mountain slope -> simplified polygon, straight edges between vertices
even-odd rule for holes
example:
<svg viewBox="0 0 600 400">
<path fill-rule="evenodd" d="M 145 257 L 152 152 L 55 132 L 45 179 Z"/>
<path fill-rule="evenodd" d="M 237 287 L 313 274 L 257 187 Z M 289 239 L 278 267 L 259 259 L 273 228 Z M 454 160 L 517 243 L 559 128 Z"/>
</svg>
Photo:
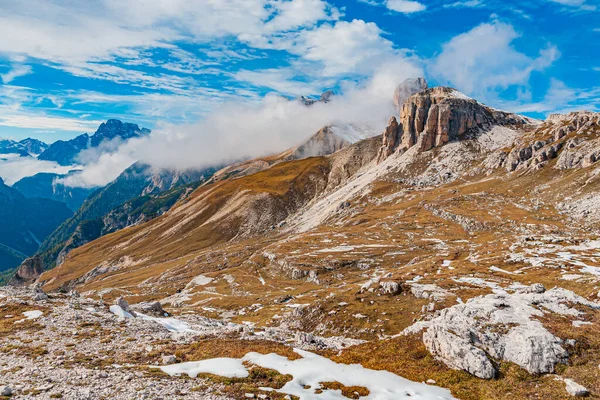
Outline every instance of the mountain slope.
<svg viewBox="0 0 600 400">
<path fill-rule="evenodd" d="M 227 177 L 202 186 L 163 215 L 145 224 L 117 231 L 71 252 L 60 267 L 41 275 L 46 289 L 82 290 L 105 301 L 124 295 L 131 302 L 158 300 L 178 313 L 212 318 L 225 325 L 239 322 L 258 337 L 279 343 L 300 343 L 315 349 L 329 349 L 331 339 L 356 345 L 335 352 L 334 361 L 386 370 L 416 381 L 433 380 L 460 399 L 503 398 L 565 398 L 564 379 L 574 379 L 596 396 L 600 391 L 597 377 L 600 352 L 597 330 L 600 325 L 600 219 L 595 211 L 600 203 L 600 113 L 581 112 L 552 116 L 543 122 L 492 109 L 449 88 L 433 88 L 417 93 L 403 102 L 401 114 L 392 118 L 382 136 L 360 141 L 329 155 L 266 165 L 261 171 L 232 179 Z M 215 347 L 224 340 L 216 335 Z M 245 335 L 232 333 L 240 341 Z"/>
<path fill-rule="evenodd" d="M 26 197 L 31 198 L 35 197 L 44 198 L 66 203 L 71 210 L 76 211 L 93 191 L 94 189 L 87 188 L 69 187 L 65 186 L 56 180 L 62 179 L 68 176 L 51 173 L 39 173 L 29 177 L 25 177 L 14 183 L 12 187 L 16 189 Z"/>
<path fill-rule="evenodd" d="M 5 185 L 0 179 L 0 228 L 0 271 L 15 267 L 26 257 L 33 254 L 37 251 L 40 244 L 57 226 L 73 214 L 64 204 L 50 200 L 35 198 L 30 199 L 26 198 L 16 190 Z"/>
<path fill-rule="evenodd" d="M 133 199 L 138 198 L 135 203 L 137 208 L 150 201 L 152 197 L 164 191 L 194 182 L 201 181 L 208 178 L 213 173 L 211 169 L 198 171 L 194 170 L 180 172 L 167 170 L 153 171 L 151 167 L 140 163 L 136 163 L 126 170 L 114 181 L 92 193 L 72 217 L 59 226 L 42 244 L 39 251 L 41 257 L 46 268 L 54 266 L 60 253 L 73 247 L 74 243 L 82 244 L 81 235 L 75 235 L 79 238 L 70 240 L 71 236 L 76 232 L 81 223 L 85 225 L 81 228 L 84 232 L 88 232 L 91 225 L 101 225 L 97 219 L 105 217 L 114 209 Z M 87 239 L 97 237 L 104 228 L 93 230 L 92 236 L 84 235 Z M 170 204 L 170 201 L 165 201 L 164 204 Z M 145 196 L 140 201 L 139 196 Z M 152 212 L 158 212 L 159 207 Z M 155 214 L 149 213 L 147 217 Z M 151 208 L 150 202 L 147 207 Z"/>
</svg>

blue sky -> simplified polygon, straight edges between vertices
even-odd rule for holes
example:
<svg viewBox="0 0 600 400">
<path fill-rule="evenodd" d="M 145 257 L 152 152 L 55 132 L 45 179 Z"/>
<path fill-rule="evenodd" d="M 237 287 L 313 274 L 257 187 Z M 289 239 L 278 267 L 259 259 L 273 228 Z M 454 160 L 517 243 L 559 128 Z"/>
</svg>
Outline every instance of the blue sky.
<svg viewBox="0 0 600 400">
<path fill-rule="evenodd" d="M 314 95 L 331 88 L 339 92 L 373 79 L 382 66 L 398 69 L 399 76 L 424 75 L 431 85 L 450 85 L 491 106 L 541 118 L 550 113 L 579 109 L 600 110 L 600 0 L 535 0 L 519 2 L 492 0 L 424 1 L 392 0 L 169 0 L 92 0 L 86 3 L 70 0 L 26 0 L 18 2 L 0 1 L 0 137 L 22 138 L 30 136 L 49 142 L 92 131 L 107 118 L 119 118 L 152 128 L 159 123 L 187 124 L 197 122 L 222 105 L 258 102 L 268 93 L 274 92 L 285 96 Z"/>
</svg>

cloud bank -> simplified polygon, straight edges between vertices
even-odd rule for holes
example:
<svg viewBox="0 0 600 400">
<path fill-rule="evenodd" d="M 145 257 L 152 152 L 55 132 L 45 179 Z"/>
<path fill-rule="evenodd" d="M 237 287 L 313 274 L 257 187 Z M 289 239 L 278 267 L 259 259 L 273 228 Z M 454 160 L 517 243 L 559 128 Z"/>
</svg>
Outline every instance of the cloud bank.
<svg viewBox="0 0 600 400">
<path fill-rule="evenodd" d="M 22 157 L 17 154 L 0 154 L 0 177 L 4 180 L 5 184 L 11 186 L 22 178 L 35 175 L 43 172 L 59 174 L 66 174 L 77 166 L 62 166 L 54 162 L 38 160 L 32 157 Z"/>
<path fill-rule="evenodd" d="M 390 116 L 396 113 L 392 97 L 395 86 L 408 78 L 422 76 L 422 70 L 417 63 L 407 58 L 398 58 L 381 65 L 369 80 L 361 85 L 347 81 L 341 91 L 330 103 L 317 103 L 308 107 L 297 101 L 292 101 L 277 95 L 268 95 L 259 102 L 227 102 L 198 123 L 183 125 L 164 124 L 155 129 L 149 137 L 130 140 L 118 147 L 116 151 L 94 154 L 90 150 L 82 155 L 88 159 L 96 159 L 79 174 L 71 176 L 62 181 L 65 185 L 89 187 L 103 185 L 111 181 L 134 162 L 141 161 L 158 169 L 163 168 L 185 169 L 200 168 L 278 153 L 299 144 L 325 125 L 354 123 L 368 126 L 376 132 L 381 132 Z"/>
</svg>

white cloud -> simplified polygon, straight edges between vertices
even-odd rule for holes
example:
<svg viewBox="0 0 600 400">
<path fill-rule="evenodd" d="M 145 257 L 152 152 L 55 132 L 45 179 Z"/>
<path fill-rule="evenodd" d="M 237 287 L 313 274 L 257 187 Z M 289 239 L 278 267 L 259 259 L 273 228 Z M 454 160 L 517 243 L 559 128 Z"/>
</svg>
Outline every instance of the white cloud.
<svg viewBox="0 0 600 400">
<path fill-rule="evenodd" d="M 507 102 L 503 105 L 508 109 L 522 113 L 533 112 L 537 113 L 548 114 L 557 112 L 562 113 L 585 109 L 591 111 L 596 111 L 600 110 L 600 87 L 582 89 L 578 89 L 569 87 L 562 81 L 555 79 L 551 79 L 549 88 L 542 100 L 533 102 L 528 99 L 525 103 Z"/>
<path fill-rule="evenodd" d="M 446 8 L 477 8 L 485 6 L 485 4 L 483 0 L 467 0 L 463 1 L 459 1 L 452 3 L 444 4 L 443 7 Z"/>
<path fill-rule="evenodd" d="M 334 75 L 344 73 L 364 73 L 371 70 L 384 59 L 396 55 L 392 42 L 382 37 L 382 32 L 376 24 L 359 20 L 354 20 L 350 22 L 340 21 L 333 25 L 325 24 L 314 30 L 303 32 L 295 46 L 288 51 L 301 55 L 303 59 L 323 63 L 325 75 Z"/>
<path fill-rule="evenodd" d="M 240 70 L 234 76 L 236 80 L 243 82 L 247 82 L 254 86 L 261 87 L 266 87 L 281 93 L 288 95 L 296 96 L 319 92 L 322 88 L 333 84 L 333 81 L 326 82 L 319 80 L 310 82 L 295 80 L 298 76 L 294 70 L 290 68 L 282 68 L 278 69 L 269 69 L 253 71 L 249 70 Z"/>
<path fill-rule="evenodd" d="M 589 4 L 586 0 L 546 0 L 552 3 L 556 3 L 580 11 L 594 11 L 597 9 L 597 5 L 593 4 Z"/>
<path fill-rule="evenodd" d="M 218 40 L 232 37 L 245 44 L 267 43 L 294 31 L 311 28 L 320 22 L 339 19 L 340 12 L 323 0 L 133 0 L 124 2 L 119 0 L 93 0 L 83 3 L 54 0 L 31 0 L 27 2 L 0 2 L 0 53 L 7 54 L 13 58 L 47 60 L 46 65 L 59 68 L 76 76 L 107 80 L 122 84 L 131 84 L 152 89 L 168 90 L 179 94 L 194 82 L 175 74 L 155 73 L 144 73 L 128 67 L 139 65 L 150 66 L 173 72 L 187 74 L 215 73 L 214 67 L 219 61 L 200 60 L 196 55 L 177 48 L 179 42 L 196 43 L 213 43 Z M 171 61 L 156 61 L 148 56 L 148 49 L 162 49 L 169 52 Z M 222 50 L 234 58 L 235 52 Z M 215 57 L 219 51 L 211 51 Z"/>
<path fill-rule="evenodd" d="M 391 10 L 402 13 L 412 13 L 424 11 L 427 7 L 425 5 L 417 1 L 405 0 L 387 0 L 386 7 Z"/>
<path fill-rule="evenodd" d="M 482 24 L 470 31 L 456 36 L 443 46 L 442 51 L 432 62 L 429 68 L 429 72 L 442 83 L 450 85 L 468 94 L 485 101 L 495 97 L 498 91 L 504 90 L 514 85 L 520 86 L 527 85 L 533 71 L 542 71 L 551 65 L 560 55 L 556 47 L 550 46 L 540 51 L 537 57 L 533 58 L 516 50 L 512 43 L 519 35 L 511 25 L 496 21 Z"/>
<path fill-rule="evenodd" d="M 102 121 L 93 121 L 74 118 L 69 118 L 55 117 L 40 115 L 33 115 L 29 113 L 15 113 L 2 111 L 0 114 L 0 125 L 14 127 L 36 129 L 53 130 L 72 131 L 80 133 L 86 131 L 95 130 Z"/>
<path fill-rule="evenodd" d="M 32 157 L 20 157 L 19 155 L 7 154 L 2 154 L 0 157 L 0 175 L 7 185 L 12 185 L 16 182 L 25 177 L 34 175 L 38 173 L 44 172 L 60 174 L 66 174 L 75 167 L 71 166 L 61 166 L 55 162 L 38 160 Z"/>
<path fill-rule="evenodd" d="M 30 74 L 32 70 L 31 66 L 27 65 L 15 65 L 9 72 L 0 75 L 1 80 L 5 84 L 9 83 L 16 78 Z"/>
<path fill-rule="evenodd" d="M 158 168 L 175 168 L 179 169 L 198 168 L 281 152 L 300 143 L 325 125 L 336 123 L 358 123 L 370 126 L 377 132 L 382 131 L 390 115 L 395 114 L 392 96 L 395 86 L 407 78 L 421 75 L 421 69 L 405 59 L 397 59 L 379 67 L 371 79 L 363 87 L 347 83 L 343 93 L 326 104 L 318 103 L 308 108 L 299 102 L 287 100 L 275 95 L 269 95 L 259 102 L 227 102 L 198 123 L 189 125 L 171 125 L 165 124 L 154 129 L 150 137 L 131 140 L 119 147 L 117 151 L 99 156 L 95 162 L 87 166 L 81 174 L 69 178 L 63 183 L 75 186 L 96 186 L 108 183 L 134 162 L 139 160 Z"/>
</svg>

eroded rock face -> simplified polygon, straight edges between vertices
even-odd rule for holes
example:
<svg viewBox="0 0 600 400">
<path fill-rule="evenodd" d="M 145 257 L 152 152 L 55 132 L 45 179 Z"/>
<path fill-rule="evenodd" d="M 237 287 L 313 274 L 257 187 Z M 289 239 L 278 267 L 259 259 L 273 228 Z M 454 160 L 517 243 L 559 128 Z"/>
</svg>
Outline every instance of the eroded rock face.
<svg viewBox="0 0 600 400">
<path fill-rule="evenodd" d="M 401 148 L 406 149 L 418 144 L 420 151 L 426 151 L 432 148 L 441 146 L 448 142 L 462 137 L 468 132 L 480 129 L 488 129 L 495 125 L 512 125 L 525 124 L 529 122 L 523 117 L 513 114 L 491 109 L 466 96 L 452 88 L 442 87 L 435 87 L 412 96 L 403 104 L 400 123 L 403 131 Z"/>
<path fill-rule="evenodd" d="M 42 259 L 38 256 L 34 256 L 24 260 L 17 270 L 14 277 L 9 281 L 9 285 L 16 286 L 28 285 L 32 283 L 43 273 L 44 269 Z"/>
<path fill-rule="evenodd" d="M 378 163 L 384 160 L 392 154 L 396 149 L 400 143 L 401 135 L 401 130 L 396 118 L 395 117 L 391 117 L 385 130 L 383 134 L 383 144 L 379 152 L 377 159 Z"/>
<path fill-rule="evenodd" d="M 476 133 L 489 130 L 495 126 L 520 126 L 530 123 L 529 119 L 518 115 L 489 108 L 468 97 L 452 88 L 444 87 L 437 87 L 423 90 L 409 97 L 401 106 L 400 121 L 396 124 L 395 119 L 391 119 L 384 133 L 384 144 L 378 157 L 379 163 L 397 150 L 404 152 L 415 145 L 421 153 L 436 147 L 440 147 L 449 142 L 463 138 L 469 133 Z"/>
<path fill-rule="evenodd" d="M 575 317 L 584 313 L 569 306 L 577 304 L 600 310 L 600 304 L 590 302 L 568 290 L 557 288 L 546 291 L 539 285 L 532 285 L 529 290 L 522 290 L 515 294 L 499 293 L 474 298 L 463 304 L 459 304 L 441 311 L 437 317 L 427 322 L 420 322 L 407 329 L 404 333 L 414 333 L 424 329 L 423 342 L 429 351 L 450 368 L 464 370 L 482 379 L 490 379 L 496 376 L 497 370 L 488 355 L 495 359 L 513 362 L 533 374 L 549 373 L 554 371 L 556 364 L 568 361 L 568 352 L 562 347 L 563 341 L 546 330 L 542 323 L 532 317 L 545 315 L 543 311 Z"/>
<path fill-rule="evenodd" d="M 600 113 L 587 112 L 574 112 L 567 114 L 553 114 L 535 130 L 534 135 L 543 139 L 515 146 L 508 154 L 500 152 L 499 162 L 496 162 L 496 167 L 503 167 L 509 172 L 531 168 L 537 170 L 547 165 L 549 161 L 557 158 L 555 168 L 560 169 L 585 168 L 593 164 L 600 159 L 600 140 L 598 136 L 600 132 Z"/>
</svg>

